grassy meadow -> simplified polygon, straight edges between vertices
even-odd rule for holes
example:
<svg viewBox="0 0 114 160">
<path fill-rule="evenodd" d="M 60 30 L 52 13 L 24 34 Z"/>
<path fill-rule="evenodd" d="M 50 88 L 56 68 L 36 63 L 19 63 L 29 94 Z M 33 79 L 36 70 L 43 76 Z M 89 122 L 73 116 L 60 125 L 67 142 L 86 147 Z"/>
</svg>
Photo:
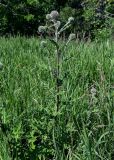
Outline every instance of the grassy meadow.
<svg viewBox="0 0 114 160">
<path fill-rule="evenodd" d="M 55 80 L 53 76 L 53 72 L 55 68 L 55 62 L 54 47 L 49 41 L 47 45 L 48 49 L 40 47 L 40 40 L 34 37 L 27 39 L 23 37 L 18 37 L 12 38 L 0 38 L 0 61 L 3 65 L 3 68 L 0 68 L 0 160 L 114 160 L 114 41 L 108 40 L 101 42 L 71 42 L 68 46 L 62 57 L 60 78 L 62 79 L 62 85 L 60 91 L 60 98 L 61 100 L 58 112 L 56 110 L 56 105 L 55 98 L 56 94 L 55 85 Z M 61 41 L 59 45 L 63 45 Z"/>
</svg>

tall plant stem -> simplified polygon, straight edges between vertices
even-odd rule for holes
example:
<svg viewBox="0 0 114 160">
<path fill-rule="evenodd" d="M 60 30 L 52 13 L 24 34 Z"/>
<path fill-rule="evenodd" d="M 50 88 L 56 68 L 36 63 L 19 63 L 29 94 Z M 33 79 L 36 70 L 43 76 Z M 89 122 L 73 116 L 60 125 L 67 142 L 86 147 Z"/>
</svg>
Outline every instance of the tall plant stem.
<svg viewBox="0 0 114 160">
<path fill-rule="evenodd" d="M 56 66 L 57 64 L 56 69 L 57 73 L 56 78 L 56 110 L 58 113 L 60 102 L 60 94 L 59 96 L 60 90 L 59 80 L 60 74 L 60 53 L 59 48 L 56 48 Z M 58 29 L 56 29 L 55 34 L 55 40 L 57 44 L 58 42 Z"/>
</svg>

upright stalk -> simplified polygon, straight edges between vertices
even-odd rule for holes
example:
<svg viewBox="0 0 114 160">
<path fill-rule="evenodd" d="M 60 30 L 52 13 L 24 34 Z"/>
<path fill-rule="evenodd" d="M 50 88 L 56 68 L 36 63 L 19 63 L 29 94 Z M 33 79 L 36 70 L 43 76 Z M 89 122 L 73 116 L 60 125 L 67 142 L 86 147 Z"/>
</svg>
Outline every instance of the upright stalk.
<svg viewBox="0 0 114 160">
<path fill-rule="evenodd" d="M 56 116 L 54 118 L 53 135 L 53 141 L 56 152 L 57 150 L 56 155 L 60 154 L 58 153 L 59 143 L 59 139 L 57 138 L 60 131 L 59 120 L 60 120 L 60 116 L 57 114 L 60 109 L 61 102 L 60 91 L 60 87 L 62 86 L 63 78 L 62 81 L 60 77 L 61 67 L 61 50 L 64 52 L 65 49 L 69 42 L 75 38 L 75 34 L 73 34 L 73 33 L 69 35 L 68 41 L 64 47 L 60 47 L 58 40 L 61 33 L 65 31 L 65 30 L 71 26 L 72 22 L 74 22 L 74 18 L 73 17 L 69 17 L 66 23 L 63 27 L 61 27 L 61 23 L 62 22 L 58 21 L 59 17 L 59 13 L 56 11 L 52 11 L 51 13 L 46 15 L 46 18 L 49 23 L 50 21 L 50 26 L 39 26 L 38 31 L 40 32 L 38 33 L 44 34 L 51 30 L 52 27 L 52 32 L 54 29 L 54 39 L 51 37 L 49 38 L 50 42 L 54 45 L 56 49 L 55 52 L 55 62 L 56 68 L 54 69 L 55 73 L 52 75 L 54 75 L 55 85 L 55 93 L 56 91 L 55 99 L 56 103 L 54 107 L 56 107 Z M 42 41 L 42 47 L 46 45 L 45 41 Z M 53 26 L 52 24 L 53 22 Z"/>
<path fill-rule="evenodd" d="M 56 109 L 57 113 L 58 111 L 60 107 L 59 108 L 60 102 L 60 94 L 59 96 L 60 88 L 59 81 L 60 77 L 59 79 L 60 75 L 60 59 L 59 61 L 60 57 L 60 55 L 59 51 L 60 53 L 59 48 L 56 47 L 56 66 L 57 64 L 56 69 L 57 74 L 56 77 Z M 58 30 L 56 27 L 55 34 L 55 42 L 58 43 Z"/>
</svg>

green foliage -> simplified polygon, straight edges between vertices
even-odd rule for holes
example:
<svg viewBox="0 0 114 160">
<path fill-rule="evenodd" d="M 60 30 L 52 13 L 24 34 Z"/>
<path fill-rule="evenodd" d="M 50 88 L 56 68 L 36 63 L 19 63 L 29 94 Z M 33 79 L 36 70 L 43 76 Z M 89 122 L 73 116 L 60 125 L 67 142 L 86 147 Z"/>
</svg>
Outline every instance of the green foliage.
<svg viewBox="0 0 114 160">
<path fill-rule="evenodd" d="M 96 32 L 94 32 L 96 39 L 100 40 L 109 38 L 111 34 L 107 31 L 110 31 L 105 28 L 103 29 L 97 29 Z"/>
<path fill-rule="evenodd" d="M 62 9 L 60 13 L 60 16 L 63 22 L 65 23 L 68 18 L 71 17 L 75 17 L 75 9 L 73 9 L 70 7 L 66 7 Z M 69 17 L 69 15 L 70 15 L 70 16 Z"/>
<path fill-rule="evenodd" d="M 114 106 L 113 108 L 114 100 L 114 91 L 113 87 L 114 81 L 114 56 L 113 52 L 114 48 L 113 41 L 92 42 L 83 43 L 73 42 L 69 44 L 68 49 L 65 54 L 65 59 L 62 68 L 63 85 L 61 89 L 61 106 L 59 112 L 56 112 L 55 107 L 55 85 L 52 76 L 52 72 L 50 72 L 50 67 L 54 68 L 55 64 L 53 60 L 55 55 L 51 54 L 52 52 L 47 53 L 46 47 L 42 50 L 40 47 L 40 42 L 36 38 L 27 39 L 23 37 L 19 37 L 15 38 L 0 38 L 0 55 L 3 68 L 0 72 L 0 149 L 0 159 L 5 160 L 25 160 L 29 159 L 36 160 L 44 159 L 71 160 L 79 159 L 80 160 L 113 159 L 114 151 Z M 49 51 L 53 51 L 54 47 L 48 42 Z"/>
<path fill-rule="evenodd" d="M 9 33 L 14 35 L 19 33 L 21 34 L 28 35 L 37 34 L 37 29 L 39 25 L 45 23 L 45 17 L 46 13 L 48 13 L 52 10 L 56 10 L 56 9 L 61 12 L 63 23 L 66 18 L 72 16 L 72 14 L 75 18 L 75 23 L 73 29 L 78 34 L 84 33 L 87 37 L 89 33 L 94 36 L 94 30 L 97 31 L 97 29 L 101 29 L 105 27 L 106 22 L 105 21 L 105 10 L 106 10 L 111 13 L 113 13 L 113 1 L 103 0 L 98 1 L 96 0 L 72 0 L 62 1 L 44 0 L 46 1 L 38 0 L 25 0 L 27 1 L 21 0 L 16 1 L 12 0 L 9 0 L 5 1 L 1 0 L 0 5 L 0 35 L 9 34 Z"/>
<path fill-rule="evenodd" d="M 0 22 L 1 28 L 0 33 L 2 34 L 6 33 L 17 34 L 17 33 L 28 34 L 30 35 L 35 33 L 36 35 L 37 31 L 37 28 L 40 23 L 44 22 L 44 18 L 46 13 L 47 13 L 47 10 L 49 10 L 53 7 L 54 1 L 51 6 L 51 2 L 53 1 L 45 1 L 45 2 L 38 0 L 30 0 L 26 1 L 20 0 L 21 1 L 16 1 L 10 0 L 12 1 L 3 2 L 5 3 L 1 2 L 0 5 L 1 9 L 0 10 Z"/>
</svg>

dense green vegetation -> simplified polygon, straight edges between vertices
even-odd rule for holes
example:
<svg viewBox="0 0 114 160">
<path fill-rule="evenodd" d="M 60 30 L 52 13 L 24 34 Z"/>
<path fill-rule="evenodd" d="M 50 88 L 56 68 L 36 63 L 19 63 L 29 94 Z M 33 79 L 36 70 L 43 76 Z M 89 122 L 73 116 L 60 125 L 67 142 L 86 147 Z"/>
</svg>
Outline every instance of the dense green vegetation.
<svg viewBox="0 0 114 160">
<path fill-rule="evenodd" d="M 37 30 L 38 26 L 45 23 L 45 15 L 51 12 L 49 11 L 55 10 L 59 11 L 61 14 L 61 19 L 64 24 L 64 21 L 69 17 L 74 15 L 75 21 L 73 28 L 72 28 L 81 39 L 82 35 L 86 37 L 94 38 L 96 36 L 96 32 L 101 32 L 101 30 L 99 30 L 104 28 L 110 30 L 111 28 L 111 24 L 110 20 L 112 20 L 108 17 L 113 17 L 114 9 L 114 1 L 112 0 L 61 0 L 44 0 L 46 1 L 40 0 L 1 0 L 0 3 L 0 35 L 16 34 L 27 35 L 37 35 Z"/>
<path fill-rule="evenodd" d="M 113 41 L 114 37 L 114 0 L 108 0 L 44 0 L 0 0 L 0 87 L 0 160 L 114 160 L 114 82 L 114 45 Z M 62 48 L 67 47 L 66 51 Z M 43 41 L 41 43 L 41 37 Z"/>
<path fill-rule="evenodd" d="M 56 112 L 55 99 L 55 80 L 54 80 L 51 71 L 55 68 L 54 56 L 53 52 L 55 48 L 48 42 L 49 53 L 46 48 L 41 49 L 39 40 L 35 38 L 27 39 L 23 37 L 19 37 L 15 38 L 0 38 L 0 60 L 3 65 L 3 70 L 0 66 L 0 127 L 1 125 L 0 134 L 0 160 L 47 160 L 105 160 L 114 160 L 114 89 L 114 41 L 108 40 L 101 42 L 74 42 L 70 43 L 67 50 L 64 54 L 64 61 L 61 67 L 62 67 L 61 77 L 63 80 L 63 84 L 61 88 L 61 103 L 59 112 Z"/>
</svg>

